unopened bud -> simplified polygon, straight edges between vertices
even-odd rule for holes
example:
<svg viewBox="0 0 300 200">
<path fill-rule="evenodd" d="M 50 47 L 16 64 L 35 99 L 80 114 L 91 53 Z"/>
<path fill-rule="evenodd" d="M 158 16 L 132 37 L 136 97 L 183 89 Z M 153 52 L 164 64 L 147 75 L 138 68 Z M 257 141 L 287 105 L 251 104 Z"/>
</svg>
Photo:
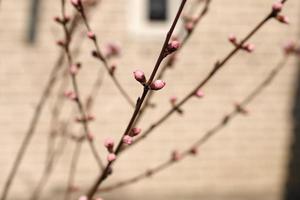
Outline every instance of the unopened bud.
<svg viewBox="0 0 300 200">
<path fill-rule="evenodd" d="M 151 91 L 152 90 L 159 90 L 163 88 L 166 84 L 164 81 L 160 80 L 156 80 L 150 84 Z"/>
<path fill-rule="evenodd" d="M 133 72 L 134 74 L 134 78 L 139 82 L 143 84 L 146 82 L 146 78 L 144 72 L 140 70 L 137 70 Z"/>
<path fill-rule="evenodd" d="M 273 3 L 272 7 L 273 11 L 278 12 L 280 12 L 282 10 L 283 6 L 284 5 L 280 2 L 277 2 Z"/>
<path fill-rule="evenodd" d="M 116 160 L 116 155 L 113 153 L 109 153 L 107 157 L 107 161 L 110 162 L 114 162 L 112 161 Z"/>
<path fill-rule="evenodd" d="M 128 145 L 132 144 L 133 140 L 133 138 L 131 136 L 127 135 L 126 134 L 123 138 L 122 142 L 123 140 L 123 144 L 124 143 Z"/>
</svg>

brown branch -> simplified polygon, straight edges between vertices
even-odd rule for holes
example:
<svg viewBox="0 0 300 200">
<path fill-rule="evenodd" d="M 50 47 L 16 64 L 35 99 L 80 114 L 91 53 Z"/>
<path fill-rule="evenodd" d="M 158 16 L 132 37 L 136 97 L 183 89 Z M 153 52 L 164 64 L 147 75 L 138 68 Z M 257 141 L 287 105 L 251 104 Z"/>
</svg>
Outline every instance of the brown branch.
<svg viewBox="0 0 300 200">
<path fill-rule="evenodd" d="M 163 45 L 159 56 L 153 70 L 149 79 L 147 83 L 145 84 L 142 95 L 137 100 L 136 106 L 133 114 L 129 122 L 125 131 L 124 132 L 114 153 L 116 155 L 118 154 L 122 146 L 122 138 L 126 135 L 128 134 L 132 127 L 137 117 L 150 88 L 150 86 L 155 77 L 157 70 L 158 70 L 161 63 L 165 57 L 165 53 L 167 49 L 169 42 L 174 30 L 179 18 L 186 3 L 186 0 L 182 0 L 179 9 L 169 31 L 168 32 Z M 96 181 L 87 194 L 88 199 L 92 199 L 92 198 L 100 185 L 106 179 L 109 174 L 113 161 L 109 161 L 106 166 L 102 174 L 98 177 Z"/>
<path fill-rule="evenodd" d="M 71 77 L 71 80 L 74 92 L 76 96 L 75 102 L 76 102 L 79 111 L 81 116 L 83 128 L 85 132 L 87 138 L 90 133 L 89 127 L 88 125 L 87 114 L 86 114 L 81 100 L 78 86 L 77 81 L 76 74 L 72 73 L 70 73 Z M 74 65 L 70 50 L 69 51 L 69 47 L 71 40 L 71 35 L 66 25 L 66 23 L 62 24 L 65 36 L 65 43 L 63 46 L 67 57 L 68 63 L 68 67 L 70 67 Z M 103 165 L 100 157 L 92 140 L 88 140 L 92 153 L 95 158 L 100 169 L 103 169 Z M 61 12 L 63 19 L 65 16 L 65 0 L 61 0 Z"/>
<path fill-rule="evenodd" d="M 198 90 L 203 88 L 225 65 L 228 61 L 242 49 L 244 44 L 264 25 L 271 19 L 272 19 L 277 16 L 278 12 L 272 10 L 267 16 L 263 18 L 263 20 L 256 25 L 246 36 L 242 39 L 240 43 L 221 60 L 216 62 L 213 68 L 203 80 L 193 89 L 178 103 L 175 105 L 158 119 L 158 120 L 150 125 L 148 129 L 146 129 L 140 137 L 135 140 L 135 142 L 125 148 L 124 148 L 120 151 L 123 151 L 132 147 L 136 144 L 137 144 L 148 136 L 152 131 L 163 123 L 174 113 L 175 113 L 182 108 L 181 107 L 193 97 L 195 96 L 195 94 Z M 282 1 L 283 4 L 286 1 Z"/>
<path fill-rule="evenodd" d="M 228 123 L 241 113 L 239 109 L 234 108 L 230 113 L 222 117 L 221 121 L 212 128 L 205 133 L 201 138 L 189 147 L 186 150 L 179 154 L 179 160 L 172 159 L 168 159 L 155 167 L 125 180 L 112 184 L 102 188 L 103 189 L 97 190 L 100 192 L 107 192 L 123 187 L 130 185 L 137 182 L 141 180 L 152 176 L 179 162 L 176 161 L 181 161 L 186 157 L 190 155 L 196 155 L 197 149 L 207 142 L 211 138 L 220 131 L 228 125 Z M 283 68 L 286 64 L 289 56 L 285 56 L 271 71 L 263 81 L 251 92 L 243 99 L 239 106 L 243 108 L 253 101 L 257 96 L 261 94 L 266 87 L 271 84 L 274 79 Z"/>
<path fill-rule="evenodd" d="M 93 34 L 93 37 L 89 39 L 93 40 L 92 41 L 95 49 L 95 56 L 104 66 L 104 67 L 108 73 L 114 84 L 117 88 L 121 94 L 132 107 L 134 108 L 135 105 L 133 100 L 131 99 L 129 95 L 123 87 L 113 72 L 112 72 L 110 67 L 111 67 L 108 61 L 105 57 L 103 53 L 100 49 L 97 39 L 96 35 L 95 34 L 91 28 L 91 26 L 90 26 L 86 16 L 84 7 L 82 5 L 78 10 L 81 16 L 86 28 L 88 32 Z"/>
<path fill-rule="evenodd" d="M 205 3 L 203 8 L 197 16 L 194 22 L 193 27 L 193 28 L 189 30 L 183 38 L 182 40 L 180 49 L 172 54 L 163 65 L 157 76 L 157 79 L 161 79 L 164 77 L 165 73 L 168 69 L 174 65 L 173 60 L 174 60 L 185 45 L 194 32 L 195 29 L 204 16 L 207 14 L 211 1 L 212 0 L 205 0 Z M 147 109 L 151 107 L 152 106 L 151 101 L 155 93 L 156 92 L 150 91 L 149 94 L 146 99 L 144 105 L 141 110 L 140 113 L 135 122 L 135 124 L 138 124 L 143 117 Z M 186 28 L 183 26 L 180 30 L 180 31 L 177 37 L 174 38 L 176 38 L 186 32 Z M 195 9 L 202 2 L 203 1 L 199 1 L 194 5 L 191 7 Z M 191 10 L 187 15 L 191 15 L 193 10 Z"/>
</svg>

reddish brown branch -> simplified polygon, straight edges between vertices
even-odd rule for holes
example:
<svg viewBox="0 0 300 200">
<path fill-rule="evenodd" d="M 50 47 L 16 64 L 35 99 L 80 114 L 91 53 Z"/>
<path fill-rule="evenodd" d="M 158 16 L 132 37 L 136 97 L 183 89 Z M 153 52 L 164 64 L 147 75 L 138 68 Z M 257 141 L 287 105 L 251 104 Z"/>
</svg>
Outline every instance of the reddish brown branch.
<svg viewBox="0 0 300 200">
<path fill-rule="evenodd" d="M 148 129 L 146 129 L 140 137 L 136 139 L 134 143 L 133 144 L 122 149 L 122 151 L 129 148 L 135 146 L 133 145 L 137 144 L 148 136 L 152 131 L 163 123 L 174 113 L 175 113 L 182 108 L 181 107 L 191 99 L 199 89 L 202 89 L 225 65 L 229 60 L 241 50 L 243 49 L 243 45 L 264 25 L 271 19 L 277 16 L 278 12 L 275 12 L 273 9 L 267 16 L 263 18 L 263 20 L 256 25 L 250 32 L 250 33 L 246 35 L 244 39 L 242 39 L 240 43 L 236 45 L 234 49 L 227 54 L 221 61 L 217 61 L 214 66 L 213 68 L 203 80 L 193 89 L 178 103 L 174 105 L 171 109 L 164 114 L 155 122 L 150 125 Z M 283 4 L 286 1 L 282 1 Z"/>
<path fill-rule="evenodd" d="M 165 57 L 165 53 L 174 30 L 179 18 L 186 3 L 186 0 L 182 0 L 182 1 L 175 18 L 173 22 L 169 31 L 168 32 L 163 45 L 159 56 L 153 70 L 149 79 L 147 83 L 145 84 L 142 95 L 137 100 L 135 109 L 133 114 L 128 124 L 126 129 L 123 134 L 115 151 L 114 152 L 115 155 L 118 155 L 123 143 L 122 140 L 124 136 L 128 134 L 132 127 L 137 117 L 150 88 L 150 86 L 155 77 L 157 70 L 158 70 L 161 63 Z M 98 178 L 87 194 L 88 199 L 92 199 L 92 198 L 100 185 L 106 179 L 110 172 L 113 161 L 109 161 L 106 166 L 103 172 Z"/>
<path fill-rule="evenodd" d="M 241 114 L 240 110 L 235 107 L 230 113 L 225 115 L 220 121 L 219 123 L 205 133 L 202 137 L 189 147 L 185 150 L 178 154 L 180 159 L 176 160 L 172 159 L 168 159 L 155 167 L 125 180 L 106 186 L 99 190 L 99 192 L 108 192 L 137 182 L 141 180 L 152 176 L 179 162 L 176 161 L 181 161 L 186 157 L 192 155 L 196 155 L 197 149 L 203 145 L 216 134 L 220 131 L 239 114 Z M 261 94 L 266 87 L 271 84 L 274 79 L 283 68 L 287 62 L 289 56 L 285 56 L 279 63 L 256 88 L 245 97 L 238 106 L 243 108 L 253 101 L 257 96 Z"/>
</svg>

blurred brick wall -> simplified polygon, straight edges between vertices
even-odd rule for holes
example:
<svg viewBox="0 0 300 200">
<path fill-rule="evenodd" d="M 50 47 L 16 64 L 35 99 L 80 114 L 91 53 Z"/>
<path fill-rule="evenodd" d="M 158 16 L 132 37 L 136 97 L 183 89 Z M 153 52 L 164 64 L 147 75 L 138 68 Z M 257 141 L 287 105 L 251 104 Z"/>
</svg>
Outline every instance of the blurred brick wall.
<svg viewBox="0 0 300 200">
<path fill-rule="evenodd" d="M 113 193 L 103 195 L 107 199 L 152 199 L 199 199 L 204 198 L 208 200 L 225 199 L 250 199 L 279 200 L 282 196 L 285 180 L 292 126 L 291 113 L 297 70 L 296 59 L 291 59 L 286 67 L 270 87 L 249 106 L 251 113 L 248 117 L 238 117 L 223 131 L 203 146 L 198 157 L 190 158 L 150 179 L 142 181 L 135 185 L 117 190 Z M 300 1 L 290 0 L 283 12 L 290 17 L 291 25 L 287 27 L 274 21 L 270 22 L 251 40 L 258 48 L 252 56 L 241 51 L 205 88 L 206 97 L 202 100 L 193 99 L 184 107 L 185 117 L 174 115 L 145 141 L 124 154 L 119 160 L 114 169 L 115 173 L 107 182 L 111 183 L 131 176 L 168 158 L 172 149 L 183 149 L 220 120 L 224 114 L 231 110 L 233 102 L 242 99 L 268 72 L 282 58 L 280 46 L 288 39 L 297 37 L 300 11 Z M 11 0 L 3 0 L 0 10 L 0 112 L 1 139 L 0 144 L 0 188 L 2 188 L 27 128 L 37 102 L 59 51 L 54 41 L 62 36 L 61 29 L 52 20 L 53 16 L 59 13 L 59 1 L 42 1 L 37 41 L 33 47 L 25 43 L 25 35 L 28 24 L 29 1 Z M 168 99 L 172 94 L 182 98 L 202 78 L 207 74 L 215 61 L 232 49 L 226 38 L 232 32 L 242 37 L 269 11 L 272 0 L 225 0 L 213 0 L 208 16 L 201 23 L 187 46 L 182 52 L 175 70 L 169 71 L 166 77 L 167 87 L 156 95 L 157 109 L 150 111 L 143 121 L 141 127 L 145 129 L 147 125 L 169 109 Z M 100 42 L 117 41 L 123 46 L 123 57 L 116 61 L 119 67 L 116 75 L 133 97 L 137 97 L 141 89 L 132 76 L 132 71 L 140 67 L 149 75 L 164 38 L 136 38 L 128 32 L 128 12 L 132 12 L 127 6 L 128 0 L 103 1 L 93 13 L 91 22 L 100 38 Z M 97 147 L 103 158 L 106 153 L 102 145 L 103 139 L 109 136 L 118 139 L 130 117 L 131 110 L 112 84 L 109 78 L 105 77 L 94 111 L 98 119 L 90 125 L 96 136 Z M 46 147 L 52 101 L 45 107 L 41 121 L 10 193 L 10 199 L 27 199 L 35 187 L 44 167 Z M 41 199 L 59 199 L 66 185 L 69 165 L 74 144 L 69 142 L 43 194 Z M 84 40 L 82 51 L 78 59 L 83 62 L 83 68 L 80 74 L 80 89 L 83 95 L 88 92 L 99 68 L 98 62 L 90 57 L 91 43 Z M 87 144 L 84 148 L 75 182 L 84 189 L 90 186 L 97 173 L 97 168 Z"/>
</svg>

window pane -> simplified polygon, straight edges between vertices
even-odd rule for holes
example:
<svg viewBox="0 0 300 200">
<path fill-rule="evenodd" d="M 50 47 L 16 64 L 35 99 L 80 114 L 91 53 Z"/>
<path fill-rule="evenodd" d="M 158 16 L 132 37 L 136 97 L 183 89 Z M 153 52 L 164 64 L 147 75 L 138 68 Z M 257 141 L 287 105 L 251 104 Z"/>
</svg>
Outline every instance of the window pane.
<svg viewBox="0 0 300 200">
<path fill-rule="evenodd" d="M 167 18 L 167 0 L 148 0 L 148 16 L 150 20 L 155 21 L 165 21 Z"/>
</svg>

